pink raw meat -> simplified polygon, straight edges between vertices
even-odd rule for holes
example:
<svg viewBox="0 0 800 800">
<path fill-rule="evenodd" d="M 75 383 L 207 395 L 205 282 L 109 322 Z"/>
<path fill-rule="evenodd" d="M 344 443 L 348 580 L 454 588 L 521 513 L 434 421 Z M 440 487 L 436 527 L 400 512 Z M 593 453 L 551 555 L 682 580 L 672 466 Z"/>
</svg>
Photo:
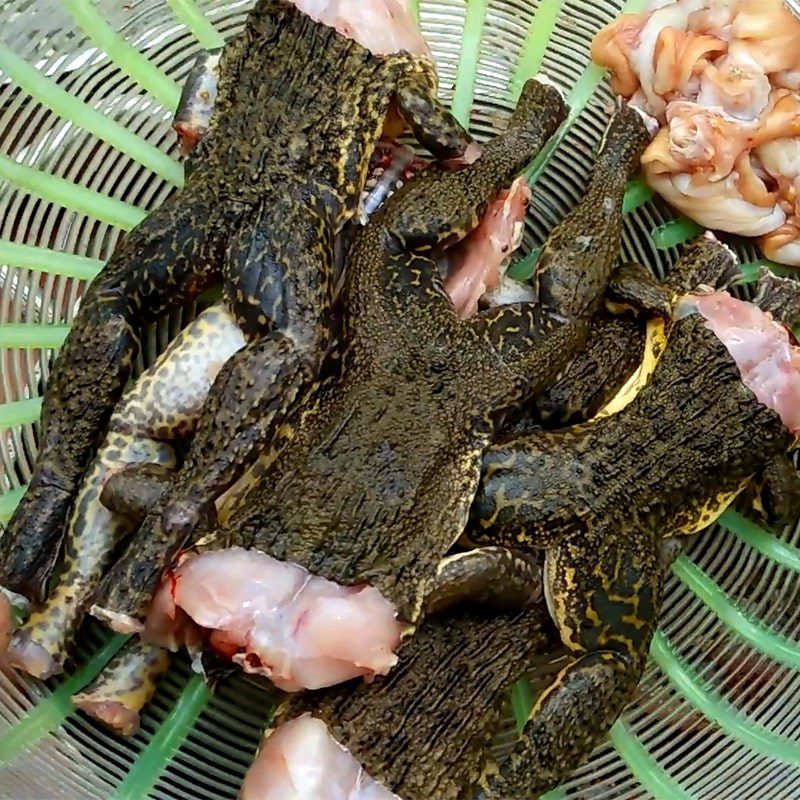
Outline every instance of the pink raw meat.
<svg viewBox="0 0 800 800">
<path fill-rule="evenodd" d="M 397 796 L 373 780 L 346 749 L 333 739 L 322 721 L 306 715 L 281 726 L 267 738 L 246 776 L 240 796 L 242 800 L 400 800 Z"/>
<path fill-rule="evenodd" d="M 211 645 L 250 672 L 266 675 L 283 691 L 321 688 L 355 678 L 388 673 L 398 660 L 394 652 L 399 645 L 402 627 L 396 618 L 395 609 L 376 589 L 369 587 L 344 587 L 309 573 L 297 565 L 277 560 L 255 550 L 233 548 L 190 558 L 177 569 L 160 592 L 170 591 L 176 606 L 186 612 L 197 625 L 213 632 L 210 639 Z M 156 597 L 154 610 L 167 603 Z"/>
<path fill-rule="evenodd" d="M 708 328 L 713 331 L 724 344 L 740 369 L 743 382 L 755 394 L 759 401 L 776 412 L 789 430 L 794 433 L 800 433 L 800 348 L 794 343 L 788 330 L 754 304 L 736 299 L 724 291 L 692 296 L 691 303 L 706 320 Z"/>
</svg>

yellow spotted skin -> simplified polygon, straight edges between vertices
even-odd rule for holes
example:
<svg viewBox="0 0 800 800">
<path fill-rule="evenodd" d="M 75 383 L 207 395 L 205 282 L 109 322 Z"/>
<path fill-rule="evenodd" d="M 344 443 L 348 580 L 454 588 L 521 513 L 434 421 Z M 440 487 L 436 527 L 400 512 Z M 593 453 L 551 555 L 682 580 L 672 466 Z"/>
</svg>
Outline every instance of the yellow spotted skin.
<svg viewBox="0 0 800 800">
<path fill-rule="evenodd" d="M 206 310 L 175 339 L 152 367 L 145 372 L 122 399 L 110 422 L 107 436 L 78 493 L 66 537 L 63 570 L 46 603 L 35 611 L 13 639 L 10 655 L 11 661 L 42 678 L 63 670 L 67 649 L 116 547 L 136 529 L 136 520 L 109 510 L 101 503 L 101 493 L 108 477 L 130 464 L 154 464 L 171 469 L 177 465 L 172 443 L 190 436 L 193 431 L 214 379 L 222 366 L 245 342 L 240 329 L 222 303 Z M 30 658 L 15 658 L 15 654 L 28 654 Z"/>
<path fill-rule="evenodd" d="M 735 276 L 735 267 L 727 250 L 715 240 L 703 234 L 689 244 L 661 285 L 640 267 L 632 271 L 633 264 L 618 269 L 606 294 L 607 302 L 615 310 L 602 309 L 593 322 L 586 348 L 578 354 L 554 386 L 533 401 L 532 406 L 514 426 L 515 433 L 523 433 L 539 423 L 551 428 L 602 418 L 620 412 L 646 386 L 666 345 L 671 327 L 671 310 L 680 297 L 702 285 L 716 287 L 724 285 Z"/>
<path fill-rule="evenodd" d="M 99 721 L 116 733 L 125 737 L 134 735 L 139 729 L 141 711 L 154 695 L 159 680 L 168 669 L 170 664 L 169 653 L 163 648 L 143 642 L 139 637 L 134 637 L 127 643 L 89 686 L 80 693 L 73 696 L 72 700 L 76 707 Z"/>
<path fill-rule="evenodd" d="M 224 253 L 218 261 L 225 300 L 249 339 L 248 346 L 223 369 L 207 404 L 191 451 L 168 495 L 144 522 L 133 544 L 100 587 L 97 604 L 111 613 L 141 619 L 162 571 L 216 501 L 251 466 L 265 446 L 283 446 L 292 410 L 306 400 L 332 342 L 331 307 L 333 290 L 334 238 L 356 213 L 372 156 L 393 102 L 415 137 L 439 159 L 461 158 L 473 140 L 436 99 L 438 81 L 432 61 L 406 53 L 377 56 L 308 17 L 287 0 L 260 0 L 251 11 L 243 33 L 226 47 L 221 58 L 217 100 L 209 132 L 193 152 L 186 191 L 199 193 L 210 203 L 201 231 L 224 236 Z M 146 542 L 156 543 L 145 562 L 139 553 Z"/>
<path fill-rule="evenodd" d="M 760 403 L 742 381 L 739 370 L 725 347 L 696 314 L 676 321 L 648 385 L 619 413 L 560 432 L 543 432 L 500 443 L 485 452 L 483 479 L 473 506 L 470 538 L 479 543 L 546 550 L 545 593 L 551 616 L 573 658 L 537 703 L 514 754 L 498 776 L 489 780 L 487 797 L 520 800 L 553 787 L 589 755 L 628 702 L 644 668 L 659 609 L 663 584 L 662 539 L 693 534 L 710 525 L 752 480 L 766 474 L 778 460 L 786 465 L 794 439 L 775 412 Z M 788 281 L 778 289 L 797 298 L 796 311 L 800 319 L 800 286 Z M 793 473 L 795 493 L 800 487 L 797 473 Z M 766 309 L 777 307 L 762 297 Z"/>
<path fill-rule="evenodd" d="M 472 140 L 436 99 L 437 78 L 431 61 L 404 53 L 378 56 L 309 18 L 287 0 L 257 0 L 242 31 L 224 49 L 220 62 L 217 100 L 209 131 L 189 158 L 186 185 L 126 236 L 86 293 L 67 340 L 54 365 L 45 391 L 41 450 L 28 492 L 8 525 L 0 555 L 0 585 L 38 601 L 44 600 L 47 579 L 57 559 L 64 524 L 79 486 L 129 378 L 142 326 L 197 297 L 213 283 L 223 283 L 224 297 L 251 344 L 220 379 L 201 438 L 174 499 L 172 527 L 186 531 L 199 516 L 198 506 L 210 505 L 257 456 L 260 444 L 281 424 L 288 405 L 303 396 L 330 341 L 331 272 L 334 236 L 356 212 L 368 165 L 393 99 L 404 121 L 436 157 L 461 157 Z M 124 565 L 115 580 L 119 586 L 130 565 Z"/>
</svg>

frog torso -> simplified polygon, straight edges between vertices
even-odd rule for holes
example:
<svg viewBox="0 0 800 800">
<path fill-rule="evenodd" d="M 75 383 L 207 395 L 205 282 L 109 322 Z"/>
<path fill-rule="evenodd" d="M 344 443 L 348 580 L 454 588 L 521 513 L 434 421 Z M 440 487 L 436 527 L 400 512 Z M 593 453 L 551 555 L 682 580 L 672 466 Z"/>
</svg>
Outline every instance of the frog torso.
<svg viewBox="0 0 800 800">
<path fill-rule="evenodd" d="M 291 441 L 265 478 L 266 487 L 253 509 L 250 500 L 243 504 L 246 516 L 235 514 L 230 524 L 240 541 L 282 559 L 296 562 L 316 573 L 343 583 L 370 582 L 396 603 L 407 619 L 413 619 L 438 561 L 461 533 L 480 475 L 480 458 L 493 433 L 493 419 L 504 394 L 520 380 L 504 364 L 494 349 L 471 327 L 460 322 L 444 294 L 434 298 L 437 314 L 408 303 L 405 327 L 394 331 L 378 317 L 363 320 L 351 337 L 343 357 L 342 377 L 323 385 L 302 417 Z M 379 258 L 382 251 L 379 243 L 363 236 L 351 257 Z M 431 269 L 435 266 L 423 258 L 406 263 L 408 268 Z"/>
<path fill-rule="evenodd" d="M 739 369 L 724 347 L 698 316 L 678 321 L 650 384 L 621 413 L 562 432 L 543 433 L 497 445 L 486 455 L 485 480 L 495 503 L 481 493 L 475 513 L 486 527 L 510 525 L 504 537 L 511 539 L 532 524 L 557 534 L 572 531 L 581 536 L 590 531 L 613 532 L 614 538 L 639 535 L 668 537 L 693 533 L 709 525 L 746 483 L 775 456 L 788 450 L 792 440 L 776 413 L 758 402 L 742 382 Z"/>
</svg>

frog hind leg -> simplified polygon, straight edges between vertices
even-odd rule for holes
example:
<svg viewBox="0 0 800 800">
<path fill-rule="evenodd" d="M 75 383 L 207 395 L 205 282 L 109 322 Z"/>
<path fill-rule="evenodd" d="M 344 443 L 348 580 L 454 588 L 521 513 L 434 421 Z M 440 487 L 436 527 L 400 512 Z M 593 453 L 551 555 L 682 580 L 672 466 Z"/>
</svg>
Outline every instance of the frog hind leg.
<svg viewBox="0 0 800 800">
<path fill-rule="evenodd" d="M 484 547 L 446 557 L 439 564 L 433 586 L 425 600 L 426 613 L 442 613 L 455 607 L 468 604 L 482 608 L 491 608 L 500 611 L 512 611 L 525 608 L 539 601 L 543 595 L 541 567 L 534 557 L 502 547 Z"/>
<path fill-rule="evenodd" d="M 35 611 L 12 640 L 10 657 L 14 664 L 41 678 L 62 671 L 71 642 L 96 589 L 113 559 L 114 552 L 137 528 L 139 521 L 136 517 L 115 514 L 102 504 L 102 492 L 109 476 L 124 468 L 138 470 L 144 465 L 151 470 L 174 470 L 176 463 L 174 443 L 192 431 L 207 395 L 211 373 L 244 343 L 241 331 L 220 303 L 205 310 L 171 342 L 155 363 L 125 393 L 110 420 L 108 433 L 77 494 L 66 535 L 61 573 L 43 606 Z"/>
<path fill-rule="evenodd" d="M 45 392 L 43 408 L 43 435 L 31 484 L 5 530 L 0 558 L 0 584 L 40 603 L 45 597 L 47 581 L 57 560 L 65 521 L 80 482 L 128 380 L 139 344 L 136 329 L 199 295 L 217 277 L 224 243 L 217 232 L 223 223 L 204 200 L 185 191 L 167 201 L 124 239 L 112 258 L 88 290 L 70 333 L 53 367 Z"/>
<path fill-rule="evenodd" d="M 646 537 L 605 543 L 601 548 L 573 542 L 548 554 L 546 567 L 549 607 L 562 639 L 574 658 L 540 697 L 509 760 L 500 766 L 500 774 L 489 779 L 487 797 L 520 800 L 553 788 L 587 758 L 604 737 L 631 698 L 645 666 L 660 599 L 664 573 L 656 542 Z"/>
<path fill-rule="evenodd" d="M 170 663 L 169 652 L 165 649 L 145 642 L 135 636 L 127 643 L 89 686 L 72 698 L 74 705 L 83 712 L 94 718 L 121 736 L 132 736 L 139 730 L 140 714 L 155 693 L 159 680 L 168 670 Z"/>
<path fill-rule="evenodd" d="M 323 207 L 298 201 L 289 193 L 279 201 L 265 201 L 237 231 L 229 247 L 225 277 L 225 297 L 243 331 L 251 338 L 249 344 L 229 359 L 216 377 L 203 410 L 190 452 L 169 493 L 150 512 L 124 554 L 104 580 L 94 604 L 104 618 L 125 620 L 125 625 L 142 620 L 164 570 L 212 510 L 215 502 L 256 460 L 266 446 L 278 447 L 292 433 L 287 422 L 292 411 L 310 392 L 329 343 L 330 271 L 333 248 L 333 227 Z"/>
<path fill-rule="evenodd" d="M 516 177 L 535 156 L 554 133 L 566 115 L 567 108 L 559 91 L 550 85 L 531 80 L 526 84 L 508 129 L 485 144 L 481 158 L 458 170 L 448 170 L 439 164 L 432 164 L 419 176 L 402 187 L 375 217 L 376 222 L 381 222 L 405 249 L 441 250 L 458 241 L 474 228 L 491 200 Z"/>
<path fill-rule="evenodd" d="M 771 461 L 763 471 L 758 482 L 756 506 L 770 524 L 783 525 L 794 525 L 800 516 L 800 474 L 789 456 L 782 453 Z"/>
<path fill-rule="evenodd" d="M 466 130 L 442 104 L 436 96 L 437 84 L 435 69 L 419 65 L 418 60 L 414 69 L 399 78 L 395 94 L 397 109 L 405 122 L 411 129 L 418 142 L 438 159 L 462 159 L 467 163 L 472 156 L 477 156 L 480 152 L 479 148 Z"/>
</svg>

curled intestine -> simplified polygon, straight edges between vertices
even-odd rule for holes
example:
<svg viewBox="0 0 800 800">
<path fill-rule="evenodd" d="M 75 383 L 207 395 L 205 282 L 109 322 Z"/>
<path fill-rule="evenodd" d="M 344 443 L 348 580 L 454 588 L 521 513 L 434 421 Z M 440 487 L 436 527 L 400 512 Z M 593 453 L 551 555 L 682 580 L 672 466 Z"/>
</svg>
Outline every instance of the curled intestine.
<svg viewBox="0 0 800 800">
<path fill-rule="evenodd" d="M 641 159 L 648 184 L 680 211 L 706 227 L 747 236 L 760 236 L 763 250 L 770 258 L 800 266 L 800 20 L 779 0 L 657 0 L 644 13 L 624 15 L 598 34 L 591 53 L 597 63 L 610 68 L 612 88 L 658 119 L 662 127 Z"/>
</svg>

